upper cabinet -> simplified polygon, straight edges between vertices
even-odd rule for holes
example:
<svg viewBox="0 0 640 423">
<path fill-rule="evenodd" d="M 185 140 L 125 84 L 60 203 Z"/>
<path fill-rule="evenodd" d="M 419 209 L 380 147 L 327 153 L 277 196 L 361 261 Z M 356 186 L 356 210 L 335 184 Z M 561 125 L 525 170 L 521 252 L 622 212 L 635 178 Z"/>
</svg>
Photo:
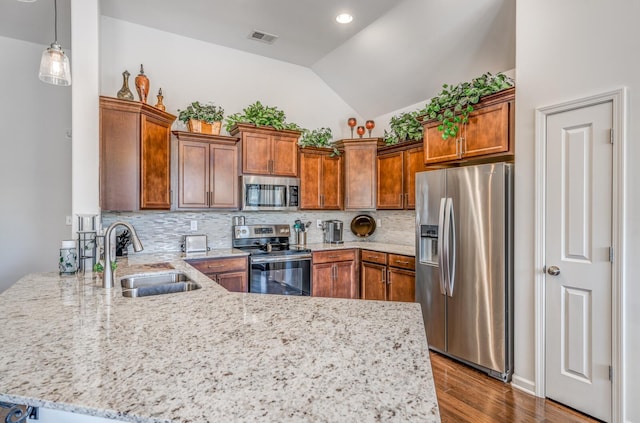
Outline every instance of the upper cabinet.
<svg viewBox="0 0 640 423">
<path fill-rule="evenodd" d="M 238 124 L 231 128 L 230 135 L 239 135 L 242 145 L 242 174 L 248 174 L 282 176 L 298 177 L 298 139 L 301 132 L 289 130 L 276 130 L 270 127 L 258 127 L 246 124 Z"/>
<path fill-rule="evenodd" d="M 100 97 L 100 206 L 102 210 L 118 211 L 153 210 L 168 210 L 171 206 L 170 159 L 171 125 L 177 117 L 144 103 L 117 99 L 108 97 Z"/>
<path fill-rule="evenodd" d="M 309 210 L 341 210 L 343 207 L 343 189 L 342 172 L 343 174 L 342 156 L 332 156 L 333 151 L 329 149 L 308 147 L 300 149 L 300 209 Z"/>
<path fill-rule="evenodd" d="M 441 132 L 437 129 L 440 122 L 433 120 L 424 121 L 424 164 L 464 162 L 469 159 L 497 159 L 501 160 L 513 158 L 514 148 L 515 100 L 515 88 L 510 88 L 500 92 L 484 97 L 480 103 L 476 104 L 467 124 L 461 126 L 457 138 L 443 140 Z"/>
<path fill-rule="evenodd" d="M 377 159 L 377 192 L 376 209 L 415 209 L 415 173 L 427 170 L 423 162 L 423 150 L 422 143 L 409 142 L 379 149 Z"/>
<path fill-rule="evenodd" d="M 346 210 L 376 210 L 376 187 L 377 151 L 378 147 L 384 146 L 383 140 L 379 138 L 366 138 L 364 139 L 347 139 L 341 140 L 336 143 L 336 147 L 343 151 L 344 159 L 344 189 L 345 193 L 344 206 Z"/>
<path fill-rule="evenodd" d="M 239 209 L 239 161 L 238 138 L 225 136 L 175 131 L 174 135 L 178 138 L 178 208 L 198 208 Z"/>
</svg>

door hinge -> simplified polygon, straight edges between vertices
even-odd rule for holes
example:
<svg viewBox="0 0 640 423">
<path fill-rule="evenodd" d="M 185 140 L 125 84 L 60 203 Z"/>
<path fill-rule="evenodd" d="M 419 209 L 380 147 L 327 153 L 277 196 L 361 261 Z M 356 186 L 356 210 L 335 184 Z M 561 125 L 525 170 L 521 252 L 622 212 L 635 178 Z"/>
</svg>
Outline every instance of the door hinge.
<svg viewBox="0 0 640 423">
<path fill-rule="evenodd" d="M 612 366 L 609 366 L 609 380 L 612 381 L 613 381 L 613 371 Z"/>
<path fill-rule="evenodd" d="M 612 264 L 614 261 L 614 251 L 613 247 L 609 247 L 609 260 Z"/>
<path fill-rule="evenodd" d="M 610 130 L 610 143 L 613 144 L 614 144 L 614 130 L 612 127 Z"/>
</svg>

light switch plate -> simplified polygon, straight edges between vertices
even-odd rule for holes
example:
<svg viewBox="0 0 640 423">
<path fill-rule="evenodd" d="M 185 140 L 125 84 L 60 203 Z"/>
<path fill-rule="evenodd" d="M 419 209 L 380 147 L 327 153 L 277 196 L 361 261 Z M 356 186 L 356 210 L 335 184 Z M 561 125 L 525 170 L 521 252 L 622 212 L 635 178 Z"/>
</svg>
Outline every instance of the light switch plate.
<svg viewBox="0 0 640 423">
<path fill-rule="evenodd" d="M 191 220 L 190 223 L 190 229 L 193 231 L 197 231 L 198 229 L 198 224 L 197 220 Z"/>
</svg>

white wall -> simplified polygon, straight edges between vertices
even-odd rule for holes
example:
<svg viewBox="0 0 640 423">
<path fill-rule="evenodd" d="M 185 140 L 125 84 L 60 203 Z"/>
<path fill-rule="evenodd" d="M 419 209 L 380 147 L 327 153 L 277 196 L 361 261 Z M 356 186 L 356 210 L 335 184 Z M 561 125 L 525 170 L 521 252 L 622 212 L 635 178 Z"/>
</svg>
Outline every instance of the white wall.
<svg viewBox="0 0 640 423">
<path fill-rule="evenodd" d="M 65 225 L 65 216 L 71 214 L 71 141 L 66 135 L 71 128 L 71 88 L 46 84 L 38 80 L 38 69 L 41 55 L 46 46 L 8 38 L 0 37 L 0 49 L 4 58 L 0 71 L 0 79 L 2 83 L 2 100 L 0 104 L 0 126 L 2 133 L 0 140 L 0 195 L 2 202 L 0 214 L 0 293 L 29 272 L 56 270 L 59 255 L 60 241 L 71 237 L 71 228 Z"/>
<path fill-rule="evenodd" d="M 637 123 L 640 119 L 640 111 L 633 95 L 640 87 L 640 61 L 637 44 L 640 34 L 637 18 L 640 14 L 640 2 L 632 0 L 612 0 L 605 2 L 574 0 L 517 0 L 517 30 L 516 75 L 518 82 L 516 101 L 516 163 L 515 292 L 515 372 L 518 377 L 534 382 L 534 262 L 534 108 L 558 103 L 627 86 L 630 92 L 630 105 L 628 147 L 626 158 L 627 168 L 626 237 L 624 293 L 625 321 L 625 365 L 626 421 L 640 422 L 640 404 L 637 400 L 640 389 L 640 362 L 637 357 L 640 346 L 640 260 L 640 184 L 636 183 L 640 176 L 640 167 L 635 164 L 640 158 Z"/>
<path fill-rule="evenodd" d="M 144 64 L 145 73 L 150 80 L 149 104 L 155 104 L 158 89 L 162 88 L 167 111 L 175 114 L 193 101 L 212 101 L 216 104 L 223 106 L 227 115 L 240 111 L 257 100 L 285 111 L 288 122 L 294 122 L 305 128 L 331 127 L 335 140 L 348 136 L 347 119 L 356 113 L 310 69 L 173 34 L 103 16 L 101 22 L 101 69 L 102 73 L 101 94 L 115 97 L 122 84 L 122 73 L 126 68 L 131 74 L 129 86 L 134 95 L 138 99 L 133 80 L 139 71 L 140 64 Z"/>
</svg>

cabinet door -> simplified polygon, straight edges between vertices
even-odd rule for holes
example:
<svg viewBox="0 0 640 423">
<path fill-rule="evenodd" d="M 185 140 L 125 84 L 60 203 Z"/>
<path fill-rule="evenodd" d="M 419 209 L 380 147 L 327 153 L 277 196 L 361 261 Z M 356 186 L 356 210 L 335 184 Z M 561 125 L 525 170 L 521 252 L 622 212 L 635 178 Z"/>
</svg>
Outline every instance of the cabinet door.
<svg viewBox="0 0 640 423">
<path fill-rule="evenodd" d="M 401 269 L 389 268 L 387 278 L 388 300 L 394 301 L 415 302 L 415 272 Z"/>
<path fill-rule="evenodd" d="M 140 121 L 138 113 L 128 112 L 106 107 L 101 107 L 100 112 L 100 206 L 103 211 L 113 210 L 118 211 L 133 211 L 138 209 L 139 187 L 138 179 L 139 171 L 139 146 L 138 139 Z"/>
<path fill-rule="evenodd" d="M 377 148 L 374 143 L 373 145 L 351 146 L 345 149 L 345 209 L 368 210 L 374 210 L 376 206 L 376 170 Z"/>
<path fill-rule="evenodd" d="M 209 206 L 208 200 L 209 194 L 209 144 L 205 143 L 186 141 L 178 141 L 178 148 L 179 166 L 178 185 L 179 192 L 178 199 L 178 207 L 183 207 L 204 208 Z"/>
<path fill-rule="evenodd" d="M 461 145 L 462 153 L 463 157 L 472 157 L 490 154 L 505 152 L 509 150 L 509 110 L 510 104 L 507 102 L 491 106 L 485 107 L 475 110 L 469 117 L 469 121 L 465 127 Z"/>
<path fill-rule="evenodd" d="M 329 156 L 323 156 L 322 161 L 322 174 L 321 207 L 325 210 L 341 210 L 343 207 L 343 175 L 342 156 L 337 156 L 333 157 Z"/>
<path fill-rule="evenodd" d="M 348 298 L 355 299 L 359 298 L 357 273 L 356 272 L 356 265 L 354 261 L 348 261 L 346 262 L 339 262 L 334 264 L 334 269 L 335 275 L 332 292 L 332 297 L 337 298 Z"/>
<path fill-rule="evenodd" d="M 321 197 L 322 175 L 322 171 L 323 155 L 304 152 L 300 156 L 300 209 L 320 209 L 321 205 L 320 201 Z"/>
<path fill-rule="evenodd" d="M 327 297 L 332 297 L 332 286 L 335 273 L 334 272 L 333 263 L 313 264 L 312 287 L 312 296 Z"/>
<path fill-rule="evenodd" d="M 266 175 L 270 174 L 271 154 L 271 136 L 259 133 L 252 133 L 242 132 L 242 153 L 243 157 L 242 172 L 248 174 L 257 174 Z"/>
<path fill-rule="evenodd" d="M 362 282 L 361 287 L 361 298 L 371 300 L 386 300 L 386 266 L 377 264 L 363 262 L 361 265 L 361 278 Z"/>
<path fill-rule="evenodd" d="M 434 122 L 424 126 L 424 164 L 430 164 L 451 161 L 459 159 L 458 150 L 458 142 L 457 138 L 449 138 L 446 140 L 442 140 L 442 133 L 438 129 L 439 122 Z"/>
<path fill-rule="evenodd" d="M 403 209 L 404 202 L 403 169 L 403 151 L 396 152 L 377 156 L 377 209 Z"/>
<path fill-rule="evenodd" d="M 405 209 L 415 209 L 415 175 L 419 172 L 426 171 L 427 169 L 423 162 L 424 160 L 423 147 L 419 147 L 404 151 L 404 178 L 405 200 L 404 205 Z"/>
<path fill-rule="evenodd" d="M 140 162 L 141 170 L 140 193 L 140 209 L 162 209 L 167 210 L 171 208 L 170 187 L 170 126 L 165 122 L 156 119 L 150 116 L 141 115 L 141 155 Z"/>
<path fill-rule="evenodd" d="M 271 174 L 279 176 L 283 176 L 298 177 L 298 172 L 297 166 L 298 158 L 298 153 L 297 138 L 288 136 L 281 136 L 275 135 L 271 137 L 272 139 L 272 153 Z"/>
<path fill-rule="evenodd" d="M 239 208 L 239 198 L 238 157 L 238 151 L 237 146 L 223 145 L 214 145 L 210 145 L 210 172 L 211 176 L 210 183 L 210 207 L 214 208 L 235 209 Z"/>
<path fill-rule="evenodd" d="M 246 270 L 245 272 L 235 272 L 218 274 L 215 280 L 223 287 L 229 291 L 236 292 L 248 292 L 248 278 Z"/>
</svg>

